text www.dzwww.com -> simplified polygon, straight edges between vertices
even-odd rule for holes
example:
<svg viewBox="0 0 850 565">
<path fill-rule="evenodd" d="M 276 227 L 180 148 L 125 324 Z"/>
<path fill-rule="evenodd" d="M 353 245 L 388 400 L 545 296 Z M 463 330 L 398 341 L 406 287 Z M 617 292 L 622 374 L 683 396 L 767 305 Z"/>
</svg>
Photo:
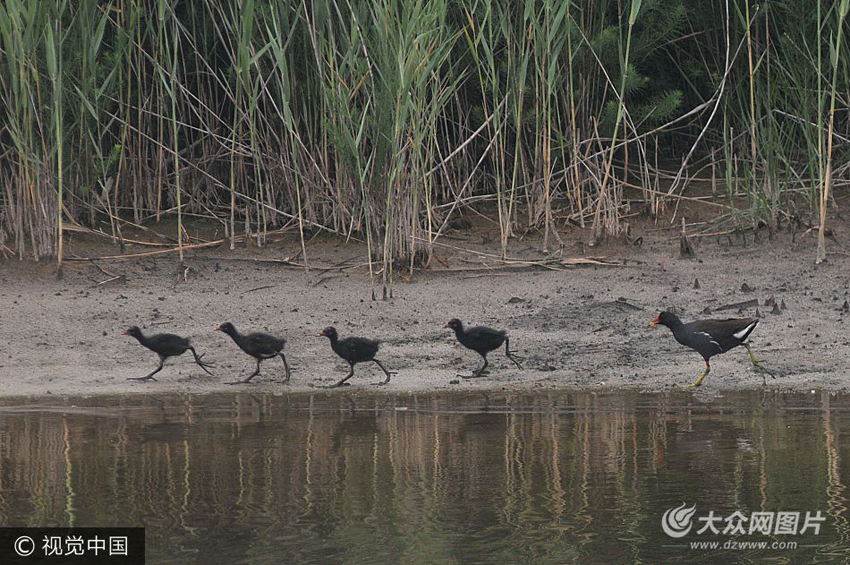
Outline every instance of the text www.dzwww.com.
<svg viewBox="0 0 850 565">
<path fill-rule="evenodd" d="M 694 541 L 690 542 L 690 549 L 695 550 L 769 550 L 792 550 L 797 548 L 797 541 L 773 541 L 775 542 L 761 541 L 757 542 L 753 541 L 746 541 L 728 540 L 724 542 L 714 541 Z"/>
</svg>

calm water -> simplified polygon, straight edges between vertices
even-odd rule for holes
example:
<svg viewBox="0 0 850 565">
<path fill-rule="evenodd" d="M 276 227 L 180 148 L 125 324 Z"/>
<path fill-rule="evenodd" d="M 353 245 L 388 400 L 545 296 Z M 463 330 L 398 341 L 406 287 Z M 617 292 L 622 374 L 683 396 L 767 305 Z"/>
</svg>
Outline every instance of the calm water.
<svg viewBox="0 0 850 565">
<path fill-rule="evenodd" d="M 803 562 L 830 563 L 850 561 L 850 529 L 846 485 L 850 477 L 850 398 L 826 394 L 781 394 L 757 390 L 701 400 L 688 393 L 586 393 L 369 396 L 350 393 L 279 396 L 262 395 L 160 396 L 49 400 L 8 400 L 0 403 L 0 523 L 6 525 L 146 526 L 149 563 L 516 563 Z M 819 535 L 695 535 L 673 540 L 661 530 L 661 515 L 684 502 L 698 507 L 694 517 L 763 511 L 821 511 L 825 519 Z M 687 547 L 690 540 L 796 541 L 796 550 L 698 550 Z"/>
</svg>

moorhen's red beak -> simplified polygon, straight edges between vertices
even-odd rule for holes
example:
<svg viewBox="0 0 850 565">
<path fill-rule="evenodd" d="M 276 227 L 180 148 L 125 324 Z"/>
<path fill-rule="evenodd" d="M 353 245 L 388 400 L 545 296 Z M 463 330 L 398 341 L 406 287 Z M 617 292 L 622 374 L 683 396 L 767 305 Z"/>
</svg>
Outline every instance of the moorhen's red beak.
<svg viewBox="0 0 850 565">
<path fill-rule="evenodd" d="M 650 327 L 654 327 L 658 324 L 660 319 L 660 315 L 659 315 L 651 322 L 650 322 L 648 326 Z"/>
<path fill-rule="evenodd" d="M 129 330 L 124 330 L 126 331 L 122 332 L 122 335 L 130 335 L 130 334 Z"/>
<path fill-rule="evenodd" d="M 445 323 L 443 327 L 445 328 L 449 328 L 451 327 L 449 323 Z"/>
<path fill-rule="evenodd" d="M 219 325 L 214 328 L 214 331 L 222 331 L 222 329 L 220 325 Z"/>
<path fill-rule="evenodd" d="M 324 332 L 320 332 L 316 334 L 315 337 L 325 337 L 325 336 Z"/>
</svg>

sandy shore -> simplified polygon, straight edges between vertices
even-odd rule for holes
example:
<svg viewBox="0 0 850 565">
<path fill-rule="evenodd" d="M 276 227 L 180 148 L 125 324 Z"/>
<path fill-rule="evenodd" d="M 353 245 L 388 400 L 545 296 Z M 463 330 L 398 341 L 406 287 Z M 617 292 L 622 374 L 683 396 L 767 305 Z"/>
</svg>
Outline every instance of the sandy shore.
<svg viewBox="0 0 850 565">
<path fill-rule="evenodd" d="M 612 267 L 580 267 L 564 271 L 538 269 L 482 271 L 480 258 L 440 251 L 439 272 L 417 272 L 410 282 L 397 282 L 392 299 L 372 301 L 370 283 L 364 267 L 330 271 L 319 267 L 361 264 L 365 255 L 359 246 L 328 240 L 310 245 L 311 271 L 258 260 L 295 256 L 297 241 L 284 238 L 260 250 L 207 249 L 187 255 L 188 274 L 178 282 L 177 260 L 171 256 L 99 263 L 115 280 L 88 262 L 68 263 L 64 280 L 56 281 L 51 264 L 0 260 L 0 396 L 233 391 L 237 388 L 259 391 L 301 391 L 335 382 L 348 368 L 332 354 L 327 340 L 314 337 L 324 326 L 336 325 L 341 336 L 364 335 L 384 341 L 379 358 L 397 374 L 383 391 L 555 387 L 629 387 L 653 391 L 692 382 L 704 366 L 699 355 L 677 344 L 667 328 L 646 328 L 659 309 L 675 306 L 683 318 L 753 316 L 757 308 L 717 310 L 723 305 L 757 300 L 762 322 L 752 337 L 753 348 L 779 376 L 767 386 L 800 390 L 849 388 L 850 345 L 843 306 L 850 297 L 850 257 L 834 252 L 825 264 L 814 266 L 814 237 L 792 240 L 785 232 L 759 242 L 710 238 L 699 241 L 696 260 L 680 259 L 676 233 L 645 231 L 642 247 L 614 244 L 591 251 L 621 265 Z M 480 360 L 475 353 L 461 348 L 443 324 L 451 317 L 510 330 L 512 348 L 528 358 L 520 372 L 499 351 L 490 357 L 490 377 L 457 383 L 456 372 L 475 368 Z M 268 361 L 252 384 L 235 387 L 224 384 L 251 373 L 255 363 L 214 327 L 229 320 L 243 331 L 265 330 L 288 338 L 286 353 L 295 370 L 290 386 L 282 386 L 283 370 L 280 361 Z M 121 333 L 132 324 L 148 332 L 172 332 L 190 336 L 199 352 L 218 365 L 209 377 L 186 356 L 170 360 L 156 382 L 138 383 L 126 378 L 145 375 L 156 366 L 157 356 Z M 762 378 L 753 371 L 743 348 L 718 357 L 699 394 L 715 394 L 725 389 L 762 387 Z M 116 248 L 76 239 L 70 243 L 70 252 L 86 256 L 116 254 Z M 377 366 L 358 366 L 349 392 L 381 380 Z M 540 241 L 529 239 L 512 243 L 511 256 L 540 257 Z M 459 246 L 495 250 L 478 234 L 465 234 L 466 241 L 451 241 Z M 567 233 L 565 256 L 580 256 L 588 251 Z M 787 307 L 775 314 L 764 302 L 772 297 Z M 839 223 L 835 231 L 840 243 L 848 229 Z"/>
</svg>

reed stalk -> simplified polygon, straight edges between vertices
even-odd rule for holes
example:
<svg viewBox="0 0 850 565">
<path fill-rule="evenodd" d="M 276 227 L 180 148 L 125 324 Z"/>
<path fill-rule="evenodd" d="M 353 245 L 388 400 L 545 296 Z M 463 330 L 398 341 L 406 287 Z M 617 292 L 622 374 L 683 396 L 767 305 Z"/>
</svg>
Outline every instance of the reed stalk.
<svg viewBox="0 0 850 565">
<path fill-rule="evenodd" d="M 826 232 L 827 212 L 832 181 L 832 159 L 834 143 L 834 133 L 838 74 L 844 23 L 850 6 L 850 0 L 841 0 L 837 12 L 837 27 L 834 38 L 830 38 L 829 46 L 830 50 L 830 61 L 832 68 L 832 87 L 830 99 L 829 117 L 827 135 L 827 143 L 824 178 L 820 191 L 818 239 L 816 263 L 822 263 L 826 258 L 825 233 Z"/>
<path fill-rule="evenodd" d="M 606 202 L 608 186 L 610 180 L 620 125 L 622 121 L 625 107 L 625 92 L 626 82 L 629 70 L 629 58 L 633 28 L 640 10 L 642 0 L 631 0 L 625 49 L 620 61 L 621 76 L 619 90 L 616 94 L 617 98 L 617 113 L 607 159 L 602 180 L 599 186 L 599 195 L 594 215 L 593 225 L 595 239 L 601 238 L 602 230 L 601 213 Z"/>
<path fill-rule="evenodd" d="M 58 0 L 54 13 L 49 17 L 45 30 L 45 53 L 46 65 L 51 86 L 51 128 L 54 134 L 56 157 L 56 187 L 58 196 L 57 217 L 57 277 L 61 279 L 63 275 L 64 238 L 63 233 L 64 181 L 63 151 L 62 90 L 62 71 L 61 48 L 57 50 L 57 43 L 61 44 L 60 27 L 64 5 L 63 0 Z"/>
</svg>

